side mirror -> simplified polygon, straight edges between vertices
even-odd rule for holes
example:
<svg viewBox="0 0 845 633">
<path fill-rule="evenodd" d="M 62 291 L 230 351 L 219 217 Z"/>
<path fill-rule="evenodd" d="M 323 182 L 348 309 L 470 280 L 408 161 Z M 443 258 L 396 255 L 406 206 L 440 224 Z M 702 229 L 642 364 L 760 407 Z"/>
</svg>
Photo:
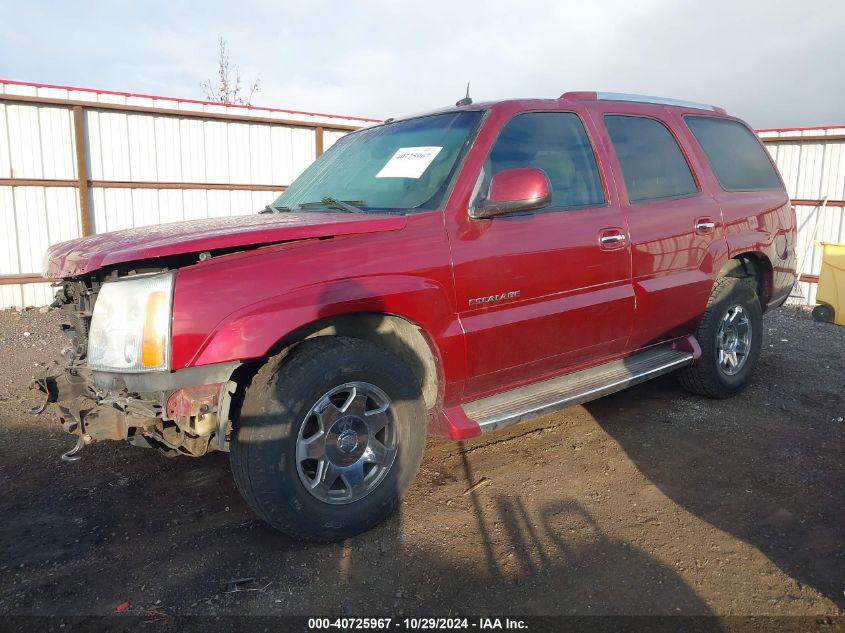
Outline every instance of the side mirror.
<svg viewBox="0 0 845 633">
<path fill-rule="evenodd" d="M 551 189 L 549 181 L 546 175 L 541 169 L 530 167 L 503 170 L 493 175 L 487 195 L 471 206 L 469 212 L 470 216 L 477 219 L 491 218 L 508 214 L 539 209 L 548 206 L 551 202 Z"/>
</svg>

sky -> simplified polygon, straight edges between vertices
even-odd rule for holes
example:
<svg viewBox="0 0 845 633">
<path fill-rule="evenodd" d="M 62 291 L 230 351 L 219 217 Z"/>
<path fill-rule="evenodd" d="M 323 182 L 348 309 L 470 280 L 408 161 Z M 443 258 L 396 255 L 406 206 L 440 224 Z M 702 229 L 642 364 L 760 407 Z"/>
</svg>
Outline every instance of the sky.
<svg viewBox="0 0 845 633">
<path fill-rule="evenodd" d="M 758 128 L 845 124 L 845 36 L 845 0 L 644 0 L 398 1 L 260 0 L 184 2 L 178 0 L 92 1 L 0 0 L 0 78 L 196 99 L 204 98 L 200 83 L 215 76 L 218 37 L 226 39 L 231 59 L 247 81 L 258 77 L 261 86 L 251 101 L 254 105 L 380 118 L 408 114 L 450 105 L 463 95 L 468 81 L 474 101 L 521 97 L 556 97 L 568 90 L 593 90 L 665 96 L 719 105 Z"/>
</svg>

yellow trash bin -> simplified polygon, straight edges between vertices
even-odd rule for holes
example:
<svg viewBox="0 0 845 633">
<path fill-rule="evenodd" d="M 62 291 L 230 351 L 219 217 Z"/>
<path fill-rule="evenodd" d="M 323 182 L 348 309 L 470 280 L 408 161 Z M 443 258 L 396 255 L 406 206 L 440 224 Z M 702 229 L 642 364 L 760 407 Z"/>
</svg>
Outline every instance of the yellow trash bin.
<svg viewBox="0 0 845 633">
<path fill-rule="evenodd" d="M 817 320 L 828 322 L 832 321 L 838 325 L 845 325 L 845 243 L 817 242 L 823 249 L 822 263 L 816 296 L 816 300 L 819 305 L 813 310 L 813 317 Z"/>
</svg>

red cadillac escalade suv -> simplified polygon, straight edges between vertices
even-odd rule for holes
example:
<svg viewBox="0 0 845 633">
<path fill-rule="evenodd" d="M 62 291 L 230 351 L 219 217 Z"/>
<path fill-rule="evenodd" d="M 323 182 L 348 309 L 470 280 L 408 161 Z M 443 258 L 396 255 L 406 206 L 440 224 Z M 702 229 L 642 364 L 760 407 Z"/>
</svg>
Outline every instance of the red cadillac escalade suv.
<svg viewBox="0 0 845 633">
<path fill-rule="evenodd" d="M 86 443 L 121 439 L 171 455 L 200 456 L 212 451 L 229 451 L 236 485 L 254 511 L 272 526 L 297 538 L 324 541 L 344 538 L 377 525 L 391 513 L 419 468 L 427 432 L 460 441 L 580 403 L 675 370 L 685 388 L 715 399 L 734 396 L 748 383 L 762 346 L 762 313 L 784 303 L 795 280 L 796 219 L 780 177 L 752 129 L 720 108 L 685 101 L 580 91 L 549 100 L 516 100 L 477 104 L 464 99 L 452 108 L 375 125 L 344 136 L 302 174 L 274 203 L 255 215 L 186 222 L 101 234 L 52 246 L 45 257 L 45 276 L 59 281 L 55 305 L 65 308 L 70 339 L 61 374 L 39 382 L 65 430 L 78 436 L 78 444 L 62 457 L 75 460 Z"/>
</svg>

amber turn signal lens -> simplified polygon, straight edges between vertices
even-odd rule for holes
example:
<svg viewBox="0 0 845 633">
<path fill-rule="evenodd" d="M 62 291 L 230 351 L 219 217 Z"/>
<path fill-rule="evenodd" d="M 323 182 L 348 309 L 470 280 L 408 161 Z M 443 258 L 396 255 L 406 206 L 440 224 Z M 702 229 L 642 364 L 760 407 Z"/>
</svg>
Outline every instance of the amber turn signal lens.
<svg viewBox="0 0 845 633">
<path fill-rule="evenodd" d="M 166 358 L 166 346 L 168 323 L 167 297 L 164 291 L 155 291 L 148 296 L 145 309 L 145 315 L 141 349 L 141 366 L 149 368 L 154 368 L 164 366 Z"/>
</svg>

